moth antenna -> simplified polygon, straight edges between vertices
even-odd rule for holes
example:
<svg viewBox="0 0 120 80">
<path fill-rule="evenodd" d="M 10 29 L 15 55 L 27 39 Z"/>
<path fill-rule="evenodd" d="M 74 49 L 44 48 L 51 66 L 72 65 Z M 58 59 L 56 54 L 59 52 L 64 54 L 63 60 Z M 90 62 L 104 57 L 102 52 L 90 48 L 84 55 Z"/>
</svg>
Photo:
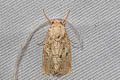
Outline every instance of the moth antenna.
<svg viewBox="0 0 120 80">
<path fill-rule="evenodd" d="M 50 25 L 51 23 L 51 21 L 45 13 L 44 8 L 43 10 L 44 16 L 45 16 L 49 23 Z"/>
<path fill-rule="evenodd" d="M 64 23 L 65 23 L 69 15 L 70 11 L 71 10 L 69 10 L 66 17 L 63 22 Z"/>
<path fill-rule="evenodd" d="M 80 44 L 81 50 L 83 50 L 84 44 L 83 46 L 83 41 L 82 36 L 81 36 L 79 31 L 77 31 L 69 21 L 66 21 L 67 24 L 72 28 L 74 32 L 77 36 Z"/>
<path fill-rule="evenodd" d="M 48 22 L 44 22 L 44 23 L 34 29 L 29 33 L 28 37 L 25 41 L 21 46 L 21 50 L 17 57 L 14 70 L 14 75 L 13 73 L 14 77 L 14 80 L 18 80 L 18 76 L 17 73 L 18 75 L 19 65 L 20 63 L 24 54 L 24 53 L 28 46 L 35 32 L 36 32 L 44 27 L 48 25 Z"/>
</svg>

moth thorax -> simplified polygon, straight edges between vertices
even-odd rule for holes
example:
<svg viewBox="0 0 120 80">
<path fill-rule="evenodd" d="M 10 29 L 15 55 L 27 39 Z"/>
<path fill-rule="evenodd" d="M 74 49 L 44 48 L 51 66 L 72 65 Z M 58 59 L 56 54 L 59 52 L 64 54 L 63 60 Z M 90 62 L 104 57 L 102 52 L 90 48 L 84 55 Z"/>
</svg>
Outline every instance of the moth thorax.
<svg viewBox="0 0 120 80">
<path fill-rule="evenodd" d="M 51 25 L 50 29 L 49 29 L 51 37 L 55 39 L 56 40 L 60 40 L 63 36 L 64 38 L 65 30 L 65 29 L 63 25 L 57 24 L 53 24 L 55 25 Z"/>
</svg>

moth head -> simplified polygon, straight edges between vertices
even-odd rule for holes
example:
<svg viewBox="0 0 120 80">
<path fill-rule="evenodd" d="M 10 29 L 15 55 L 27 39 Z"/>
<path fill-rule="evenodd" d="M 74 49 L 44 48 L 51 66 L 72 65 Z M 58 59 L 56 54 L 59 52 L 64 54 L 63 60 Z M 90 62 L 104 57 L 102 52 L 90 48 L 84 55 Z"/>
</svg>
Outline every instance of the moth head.
<svg viewBox="0 0 120 80">
<path fill-rule="evenodd" d="M 64 26 L 64 24 L 62 20 L 58 19 L 54 19 L 54 21 L 52 21 L 51 25 L 54 26 Z"/>
<path fill-rule="evenodd" d="M 58 19 L 56 19 L 52 22 L 48 17 L 48 15 L 47 17 L 43 8 L 43 12 L 50 25 L 54 24 L 52 23 L 57 23 L 64 24 L 66 22 L 70 12 L 70 9 L 67 14 L 67 15 L 64 19 L 63 21 L 62 21 Z"/>
</svg>

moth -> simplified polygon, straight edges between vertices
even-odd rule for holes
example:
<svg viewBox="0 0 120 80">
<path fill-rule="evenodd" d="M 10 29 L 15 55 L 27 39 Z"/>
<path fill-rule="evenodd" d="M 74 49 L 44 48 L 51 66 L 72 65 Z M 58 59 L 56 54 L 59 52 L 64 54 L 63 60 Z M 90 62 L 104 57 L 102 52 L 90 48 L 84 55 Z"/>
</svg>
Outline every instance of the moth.
<svg viewBox="0 0 120 80">
<path fill-rule="evenodd" d="M 43 9 L 44 14 L 48 21 L 50 25 L 50 26 L 47 33 L 46 34 L 45 41 L 44 39 L 43 46 L 42 61 L 42 72 L 46 74 L 51 74 L 62 75 L 68 73 L 72 71 L 71 59 L 71 55 L 70 40 L 65 28 L 65 25 L 64 25 L 68 17 L 70 10 L 67 15 L 67 17 L 63 20 L 65 21 L 63 21 L 59 19 L 55 19 L 52 21 L 47 17 L 44 10 Z"/>
<path fill-rule="evenodd" d="M 35 32 L 36 32 L 40 29 L 41 29 L 45 26 L 50 25 L 50 27 L 49 27 L 44 40 L 43 43 L 42 61 L 42 66 L 41 71 L 46 74 L 61 75 L 63 75 L 71 72 L 72 71 L 71 58 L 71 53 L 70 40 L 68 35 L 66 31 L 65 24 L 68 24 L 74 31 L 78 38 L 80 45 L 81 49 L 83 49 L 82 37 L 81 39 L 79 33 L 74 27 L 73 27 L 71 23 L 67 21 L 67 19 L 69 15 L 70 11 L 68 12 L 66 17 L 64 18 L 66 19 L 56 19 L 50 20 L 46 15 L 44 9 L 43 11 L 45 18 L 46 16 L 47 22 L 45 22 L 39 26 L 35 28 L 35 27 L 33 28 L 31 32 L 29 32 L 29 34 L 26 40 L 21 44 L 21 48 L 20 52 L 17 56 L 14 70 L 14 80 L 18 80 L 18 76 L 17 76 L 19 65 L 21 61 L 23 56 L 24 56 L 24 52 L 25 52 Z"/>
</svg>

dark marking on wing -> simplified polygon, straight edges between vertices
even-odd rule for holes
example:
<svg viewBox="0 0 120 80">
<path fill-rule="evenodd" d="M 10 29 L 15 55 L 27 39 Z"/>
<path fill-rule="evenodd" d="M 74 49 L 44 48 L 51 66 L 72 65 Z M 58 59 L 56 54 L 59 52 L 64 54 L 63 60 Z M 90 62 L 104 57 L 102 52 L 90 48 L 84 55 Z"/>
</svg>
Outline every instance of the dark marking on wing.
<svg viewBox="0 0 120 80">
<path fill-rule="evenodd" d="M 62 55 L 60 55 L 60 58 L 62 58 Z"/>
<path fill-rule="evenodd" d="M 63 23 L 61 22 L 59 23 L 63 25 Z"/>
<path fill-rule="evenodd" d="M 67 51 L 66 56 L 68 56 L 68 52 Z"/>
</svg>

